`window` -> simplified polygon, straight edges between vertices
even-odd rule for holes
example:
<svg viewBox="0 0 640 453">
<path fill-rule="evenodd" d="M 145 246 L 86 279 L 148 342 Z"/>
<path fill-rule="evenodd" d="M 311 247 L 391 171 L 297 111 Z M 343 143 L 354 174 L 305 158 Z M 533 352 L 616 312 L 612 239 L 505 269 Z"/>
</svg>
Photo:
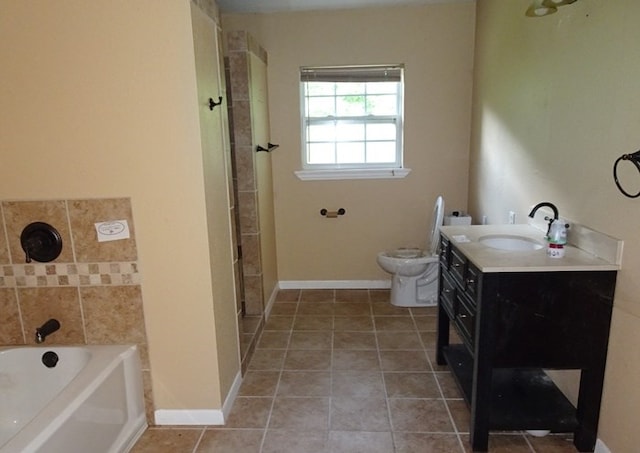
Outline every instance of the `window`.
<svg viewBox="0 0 640 453">
<path fill-rule="evenodd" d="M 302 123 L 302 172 L 296 172 L 301 179 L 331 179 L 405 176 L 408 171 L 402 168 L 403 67 L 399 65 L 378 66 L 304 67 L 300 71 Z"/>
</svg>

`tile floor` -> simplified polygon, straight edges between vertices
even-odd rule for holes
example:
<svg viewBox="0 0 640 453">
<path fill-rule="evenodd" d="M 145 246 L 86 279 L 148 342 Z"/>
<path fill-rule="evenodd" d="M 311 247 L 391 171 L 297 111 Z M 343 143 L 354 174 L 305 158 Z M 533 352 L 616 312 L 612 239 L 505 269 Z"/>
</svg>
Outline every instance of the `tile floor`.
<svg viewBox="0 0 640 453">
<path fill-rule="evenodd" d="M 389 304 L 389 290 L 284 290 L 279 293 L 246 374 L 238 396 L 225 426 L 185 427 L 150 427 L 133 449 L 132 453 L 291 453 L 402 453 L 462 453 L 470 451 L 468 443 L 469 412 L 449 371 L 434 364 L 436 308 L 398 308 Z M 538 439 L 522 433 L 491 433 L 490 452 L 554 453 L 575 452 L 569 436 L 557 434 Z"/>
</svg>

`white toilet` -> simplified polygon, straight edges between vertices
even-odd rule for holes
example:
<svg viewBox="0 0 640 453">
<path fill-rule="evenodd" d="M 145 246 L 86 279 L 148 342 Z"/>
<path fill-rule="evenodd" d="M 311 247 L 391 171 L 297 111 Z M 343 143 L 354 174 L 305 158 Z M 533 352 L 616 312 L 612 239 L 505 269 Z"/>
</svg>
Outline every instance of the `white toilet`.
<svg viewBox="0 0 640 453">
<path fill-rule="evenodd" d="M 382 269 L 393 275 L 391 287 L 391 303 L 396 306 L 405 307 L 437 306 L 439 271 L 439 257 L 437 253 L 439 242 L 439 228 L 443 221 L 444 211 L 444 199 L 439 195 L 434 206 L 431 229 L 426 250 L 415 248 L 402 248 L 391 251 L 380 252 L 377 256 L 377 262 Z"/>
</svg>

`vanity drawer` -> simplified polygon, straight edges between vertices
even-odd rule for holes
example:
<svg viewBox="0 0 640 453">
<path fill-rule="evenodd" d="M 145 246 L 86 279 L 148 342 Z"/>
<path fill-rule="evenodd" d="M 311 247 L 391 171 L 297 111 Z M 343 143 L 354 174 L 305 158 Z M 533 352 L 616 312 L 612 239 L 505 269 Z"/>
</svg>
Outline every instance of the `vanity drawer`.
<svg viewBox="0 0 640 453">
<path fill-rule="evenodd" d="M 456 293 L 456 299 L 455 324 L 465 344 L 469 349 L 470 353 L 474 354 L 475 334 L 475 329 L 476 311 L 468 297 L 460 293 Z"/>
<path fill-rule="evenodd" d="M 440 289 L 440 302 L 447 313 L 450 319 L 455 319 L 455 311 L 456 295 L 457 289 L 455 284 L 449 277 L 447 273 L 442 273 Z"/>
<path fill-rule="evenodd" d="M 454 247 L 450 247 L 450 265 L 449 269 L 453 277 L 458 284 L 463 288 L 465 288 L 464 280 L 465 276 L 466 262 L 466 258 Z"/>
<path fill-rule="evenodd" d="M 481 274 L 477 268 L 470 262 L 467 262 L 466 268 L 464 274 L 464 289 L 467 294 L 471 296 L 471 298 L 474 302 L 475 307 L 475 301 L 478 295 L 478 291 Z"/>
<path fill-rule="evenodd" d="M 440 262 L 448 271 L 450 262 L 450 245 L 449 240 L 442 235 L 440 239 L 440 243 L 439 254 Z"/>
</svg>

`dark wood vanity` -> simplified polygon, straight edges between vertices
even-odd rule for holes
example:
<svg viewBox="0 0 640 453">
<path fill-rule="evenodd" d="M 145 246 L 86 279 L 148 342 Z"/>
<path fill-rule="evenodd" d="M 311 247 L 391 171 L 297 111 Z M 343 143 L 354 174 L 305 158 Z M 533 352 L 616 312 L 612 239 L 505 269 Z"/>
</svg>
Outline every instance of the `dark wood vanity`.
<svg viewBox="0 0 640 453">
<path fill-rule="evenodd" d="M 441 235 L 437 354 L 437 362 L 441 365 L 448 364 L 471 409 L 470 438 L 473 451 L 487 451 L 490 430 L 545 430 L 574 433 L 574 444 L 579 451 L 593 451 L 596 441 L 616 277 L 617 271 L 602 266 L 577 270 L 571 267 L 551 267 L 548 272 L 538 266 L 530 272 L 519 268 L 488 271 L 472 261 L 468 253 L 445 234 Z M 573 406 L 547 375 L 543 369 L 567 369 L 580 370 L 580 385 L 577 407 Z M 462 340 L 462 344 L 449 344 L 449 326 L 454 327 Z"/>
</svg>

